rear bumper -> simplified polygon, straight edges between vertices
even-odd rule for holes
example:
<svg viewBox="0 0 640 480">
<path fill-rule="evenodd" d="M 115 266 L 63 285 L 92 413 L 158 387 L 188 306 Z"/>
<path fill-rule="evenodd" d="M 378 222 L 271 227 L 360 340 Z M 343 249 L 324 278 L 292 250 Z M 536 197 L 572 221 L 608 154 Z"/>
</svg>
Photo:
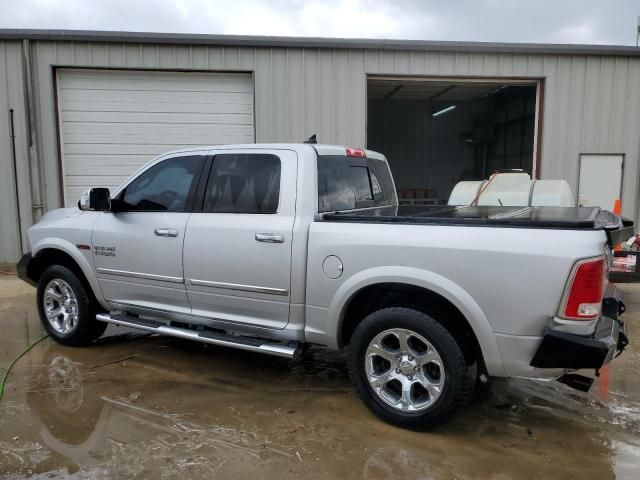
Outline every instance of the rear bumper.
<svg viewBox="0 0 640 480">
<path fill-rule="evenodd" d="M 20 260 L 17 265 L 17 273 L 19 278 L 33 286 L 37 286 L 36 282 L 28 276 L 29 271 L 29 267 L 33 260 L 33 258 L 30 251 L 22 256 Z"/>
<path fill-rule="evenodd" d="M 626 308 L 614 289 L 603 302 L 603 315 L 600 319 L 593 334 L 588 336 L 582 336 L 550 329 L 546 329 L 542 340 L 532 360 L 530 365 L 537 368 L 558 368 L 571 370 L 586 369 L 598 369 L 610 362 L 618 352 L 622 352 L 628 343 L 628 338 L 625 323 L 617 318 Z"/>
</svg>

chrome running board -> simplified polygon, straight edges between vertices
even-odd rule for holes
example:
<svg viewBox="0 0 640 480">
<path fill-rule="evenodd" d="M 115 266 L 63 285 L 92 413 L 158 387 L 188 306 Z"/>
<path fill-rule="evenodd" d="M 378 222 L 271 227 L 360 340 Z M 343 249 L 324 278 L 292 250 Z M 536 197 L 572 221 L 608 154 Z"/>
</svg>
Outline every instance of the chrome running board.
<svg viewBox="0 0 640 480">
<path fill-rule="evenodd" d="M 216 345 L 263 353 L 288 358 L 296 358 L 301 350 L 301 345 L 297 342 L 279 343 L 257 338 L 247 337 L 215 332 L 207 330 L 194 330 L 172 326 L 159 321 L 130 316 L 125 314 L 111 315 L 107 313 L 101 313 L 96 315 L 97 320 L 113 324 L 119 326 L 123 326 L 154 333 Z"/>
</svg>

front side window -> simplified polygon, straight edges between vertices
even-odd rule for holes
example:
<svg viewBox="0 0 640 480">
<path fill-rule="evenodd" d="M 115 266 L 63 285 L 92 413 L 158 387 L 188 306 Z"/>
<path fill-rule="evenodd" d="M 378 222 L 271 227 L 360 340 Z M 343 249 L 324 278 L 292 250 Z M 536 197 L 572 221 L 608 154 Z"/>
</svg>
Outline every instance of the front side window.
<svg viewBox="0 0 640 480">
<path fill-rule="evenodd" d="M 272 154 L 242 153 L 244 154 L 221 154 L 214 157 L 213 163 L 205 192 L 203 207 L 203 212 L 220 213 L 235 213 L 268 214 L 277 212 L 279 199 L 280 187 L 281 166 L 279 157 Z"/>
<path fill-rule="evenodd" d="M 319 212 L 337 211 L 380 206 L 393 205 L 393 185 L 388 167 L 385 162 L 373 159 L 355 159 L 344 156 L 319 156 L 317 160 L 318 172 L 318 204 Z"/>
<path fill-rule="evenodd" d="M 197 178 L 205 158 L 201 156 L 183 156 L 165 160 L 155 165 L 144 172 L 127 186 L 121 197 L 124 209 L 130 211 L 158 211 L 183 212 L 187 210 L 189 198 L 193 195 Z"/>
</svg>

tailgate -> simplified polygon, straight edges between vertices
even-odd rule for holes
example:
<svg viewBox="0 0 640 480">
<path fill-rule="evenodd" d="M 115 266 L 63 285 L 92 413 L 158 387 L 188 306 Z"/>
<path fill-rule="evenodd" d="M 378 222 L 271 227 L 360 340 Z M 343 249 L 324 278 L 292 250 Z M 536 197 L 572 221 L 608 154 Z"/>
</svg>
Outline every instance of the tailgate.
<svg viewBox="0 0 640 480">
<path fill-rule="evenodd" d="M 606 233 L 609 246 L 612 248 L 619 244 L 624 242 L 634 235 L 634 225 L 633 221 L 617 215 L 609 211 L 604 210 L 600 210 L 596 218 L 596 225 L 604 229 Z"/>
</svg>

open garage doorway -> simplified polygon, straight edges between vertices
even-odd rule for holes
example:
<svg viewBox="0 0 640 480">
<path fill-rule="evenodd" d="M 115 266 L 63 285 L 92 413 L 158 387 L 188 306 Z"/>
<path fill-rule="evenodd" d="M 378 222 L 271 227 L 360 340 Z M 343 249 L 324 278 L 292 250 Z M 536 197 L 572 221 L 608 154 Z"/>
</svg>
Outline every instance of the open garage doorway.
<svg viewBox="0 0 640 480">
<path fill-rule="evenodd" d="M 401 204 L 445 204 L 455 184 L 462 180 L 483 180 L 499 169 L 521 169 L 536 177 L 539 90 L 538 81 L 513 81 L 478 79 L 427 79 L 378 77 L 370 76 L 367 83 L 367 147 L 385 154 L 389 160 Z"/>
</svg>

